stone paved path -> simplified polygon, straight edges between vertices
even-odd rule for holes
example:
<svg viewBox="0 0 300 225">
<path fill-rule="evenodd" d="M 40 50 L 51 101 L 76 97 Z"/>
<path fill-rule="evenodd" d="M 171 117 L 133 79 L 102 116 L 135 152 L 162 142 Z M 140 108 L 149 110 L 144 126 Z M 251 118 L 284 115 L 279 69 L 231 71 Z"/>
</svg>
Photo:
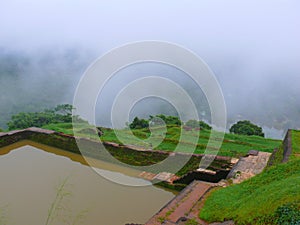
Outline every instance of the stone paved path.
<svg viewBox="0 0 300 225">
<path fill-rule="evenodd" d="M 179 195 L 172 200 L 156 214 L 144 225 L 148 225 L 175 224 L 180 218 L 185 217 L 189 215 L 190 211 L 202 196 L 206 194 L 213 186 L 213 184 L 201 181 L 193 181 L 190 185 L 185 188 Z"/>
</svg>

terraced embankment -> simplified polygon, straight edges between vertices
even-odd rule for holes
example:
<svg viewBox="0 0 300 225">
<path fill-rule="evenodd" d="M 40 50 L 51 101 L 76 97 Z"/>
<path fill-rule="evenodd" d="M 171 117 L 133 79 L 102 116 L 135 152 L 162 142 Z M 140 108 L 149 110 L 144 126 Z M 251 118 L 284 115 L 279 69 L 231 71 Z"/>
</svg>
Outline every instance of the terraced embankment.
<svg viewBox="0 0 300 225">
<path fill-rule="evenodd" d="M 198 218 L 198 216 L 206 198 L 212 190 L 216 187 L 226 186 L 229 184 L 225 182 L 214 183 L 201 181 L 201 178 L 193 181 L 178 195 L 165 206 L 144 225 L 153 225 L 184 224 L 191 219 L 195 223 L 203 225 L 207 225 L 208 223 Z M 271 153 L 253 151 L 252 149 L 247 156 L 241 157 L 232 169 L 229 174 L 227 178 L 232 180 L 233 183 L 239 183 L 261 173 L 267 165 Z"/>
<path fill-rule="evenodd" d="M 232 169 L 227 177 L 231 182 L 208 183 L 201 181 L 194 181 L 150 219 L 146 224 L 147 225 L 189 224 L 189 220 L 193 220 L 192 224 L 201 224 L 205 225 L 210 224 L 199 218 L 200 211 L 203 218 L 212 222 L 221 221 L 213 224 L 235 224 L 232 220 L 240 217 L 243 221 L 242 215 L 234 212 L 239 211 L 243 212 L 238 208 L 244 208 L 249 215 L 251 209 L 253 214 L 262 215 L 263 217 L 255 220 L 259 223 L 262 221 L 267 221 L 266 217 L 271 217 L 275 215 L 267 215 L 268 208 L 260 211 L 255 211 L 251 206 L 253 198 L 258 201 L 262 201 L 266 204 L 272 201 L 272 195 L 276 190 L 276 185 L 283 185 L 285 177 L 281 176 L 291 168 L 295 168 L 295 170 L 286 175 L 291 176 L 291 180 L 295 181 L 294 174 L 298 173 L 296 164 L 280 166 L 284 169 L 274 167 L 275 162 L 274 160 L 280 158 L 279 163 L 285 162 L 291 158 L 293 159 L 297 158 L 300 142 L 300 132 L 289 130 L 279 150 L 277 149 L 272 154 L 267 152 L 261 152 L 253 150 L 249 151 L 247 156 L 241 157 Z M 278 195 L 283 197 L 286 203 L 290 195 L 283 196 L 290 188 L 284 186 L 278 191 Z M 213 188 L 217 186 L 222 186 L 226 187 L 230 183 L 242 183 L 245 187 L 239 188 L 239 184 L 224 189 L 216 190 Z M 268 169 L 264 172 L 264 168 L 273 163 L 272 169 Z M 246 200 L 243 206 L 239 203 L 244 197 Z M 205 206 L 206 198 L 209 198 L 207 204 Z M 273 162 L 268 164 L 270 157 Z M 252 178 L 255 180 L 243 182 Z M 290 190 L 293 194 L 295 187 Z M 287 183 L 291 182 L 287 177 Z M 251 202 L 248 207 L 247 201 Z M 204 211 L 201 210 L 205 204 Z M 249 199 L 249 195 L 252 195 L 251 199 Z M 274 183 L 275 189 L 271 183 Z M 262 196 L 258 190 L 261 190 Z M 268 192 L 268 188 L 272 191 Z M 213 193 L 212 197 L 209 193 Z M 228 216 L 231 212 L 232 216 Z M 264 188 L 264 185 L 269 187 Z"/>
<path fill-rule="evenodd" d="M 175 153 L 163 151 L 143 149 L 135 149 L 134 147 L 124 146 L 115 143 L 107 142 L 103 142 L 104 147 L 95 140 L 82 137 L 74 137 L 74 136 L 49 130 L 38 128 L 28 128 L 28 129 L 13 131 L 4 133 L 0 133 L 0 148 L 17 142 L 23 140 L 28 140 L 69 151 L 78 154 L 82 154 L 89 157 L 109 162 L 112 162 L 112 156 L 116 159 L 127 164 L 137 166 L 145 166 L 154 164 L 162 161 L 171 155 L 171 159 L 174 165 L 178 162 L 188 159 L 188 163 L 179 171 L 175 174 L 179 177 L 183 176 L 197 169 L 201 160 L 204 155 L 197 154 L 191 155 L 179 153 Z M 217 156 L 209 169 L 217 173 L 221 171 L 226 175 L 227 175 L 232 165 L 229 157 L 221 157 Z M 172 184 L 172 182 L 162 182 L 165 180 L 160 180 L 162 181 L 161 185 L 178 190 L 180 190 L 185 187 L 188 183 L 183 181 L 180 183 Z M 83 143 L 85 146 L 84 152 L 82 152 L 78 149 L 77 142 Z M 151 169 L 148 171 L 142 171 L 140 172 L 155 173 Z M 209 175 L 207 179 L 215 179 L 213 175 Z M 171 172 L 172 168 L 168 171 L 168 167 L 166 170 L 160 172 Z M 201 174 L 206 172 L 197 172 Z M 217 179 L 221 179 L 225 177 L 220 177 Z"/>
</svg>

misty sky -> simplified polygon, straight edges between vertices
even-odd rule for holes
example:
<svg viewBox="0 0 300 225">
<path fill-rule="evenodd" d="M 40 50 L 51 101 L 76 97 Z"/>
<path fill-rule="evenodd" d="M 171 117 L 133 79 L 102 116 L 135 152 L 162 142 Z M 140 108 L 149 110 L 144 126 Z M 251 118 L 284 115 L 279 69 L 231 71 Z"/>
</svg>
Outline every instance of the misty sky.
<svg viewBox="0 0 300 225">
<path fill-rule="evenodd" d="M 0 40 L 2 45 L 28 49 L 50 46 L 80 45 L 103 50 L 107 50 L 127 42 L 149 39 L 154 39 L 175 42 L 185 46 L 195 51 L 200 55 L 213 54 L 241 54 L 252 57 L 262 54 L 267 58 L 294 56 L 299 53 L 300 2 L 296 0 L 275 0 L 263 1 L 259 0 L 243 1 L 236 0 L 220 1 L 209 0 L 205 1 L 179 1 L 173 0 L 155 1 L 125 0 L 115 1 L 83 0 L 79 1 L 69 0 L 12 0 L 0 2 L 0 21 L 1 33 Z"/>
<path fill-rule="evenodd" d="M 96 57 L 113 48 L 132 41 L 151 40 L 161 40 L 179 44 L 193 51 L 206 61 L 210 67 L 215 73 L 223 89 L 229 114 L 241 115 L 256 106 L 258 112 L 251 113 L 252 119 L 259 121 L 258 117 L 267 117 L 271 112 L 285 110 L 285 117 L 292 116 L 296 119 L 300 114 L 299 84 L 300 80 L 300 2 L 296 0 L 253 0 L 249 1 L 231 0 L 221 1 L 209 0 L 205 1 L 197 0 L 192 1 L 160 0 L 143 1 L 123 0 L 116 1 L 86 0 L 77 1 L 71 0 L 12 0 L 0 2 L 0 49 L 9 49 L 34 54 L 43 51 L 59 51 L 66 48 L 76 48 L 92 51 Z M 290 102 L 283 104 L 278 104 L 278 95 L 286 95 Z M 263 108 L 264 112 L 258 110 Z"/>
</svg>

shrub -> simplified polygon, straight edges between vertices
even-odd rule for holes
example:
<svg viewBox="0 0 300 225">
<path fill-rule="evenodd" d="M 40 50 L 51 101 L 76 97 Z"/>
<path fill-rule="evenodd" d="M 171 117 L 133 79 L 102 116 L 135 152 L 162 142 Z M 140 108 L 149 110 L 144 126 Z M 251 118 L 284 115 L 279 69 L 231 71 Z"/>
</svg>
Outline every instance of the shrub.
<svg viewBox="0 0 300 225">
<path fill-rule="evenodd" d="M 299 206 L 295 203 L 289 203 L 279 207 L 278 208 L 276 211 L 275 216 L 277 219 L 277 224 L 284 225 L 300 225 L 300 213 Z"/>
<path fill-rule="evenodd" d="M 191 219 L 189 220 L 184 224 L 189 225 L 198 225 L 199 224 L 195 219 Z"/>
</svg>

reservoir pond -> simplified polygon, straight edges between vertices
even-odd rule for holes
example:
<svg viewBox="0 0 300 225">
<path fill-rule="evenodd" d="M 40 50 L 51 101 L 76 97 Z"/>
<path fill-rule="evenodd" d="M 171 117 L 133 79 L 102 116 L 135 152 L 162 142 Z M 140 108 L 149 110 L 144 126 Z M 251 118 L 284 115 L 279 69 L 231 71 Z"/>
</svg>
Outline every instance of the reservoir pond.
<svg viewBox="0 0 300 225">
<path fill-rule="evenodd" d="M 34 225 L 56 225 L 73 224 L 96 225 L 124 225 L 127 223 L 144 223 L 170 200 L 176 195 L 170 191 L 152 186 L 135 187 L 122 185 L 115 183 L 104 178 L 94 171 L 91 167 L 87 166 L 83 158 L 79 155 L 55 148 L 27 141 L 22 141 L 7 147 L 0 149 L 0 212 L 1 220 L 7 222 L 4 224 L 15 225 L 27 224 Z M 100 161 L 95 160 L 93 166 L 104 173 L 114 173 L 118 176 L 125 178 L 129 176 L 133 179 L 137 179 L 138 171 L 131 170 Z M 140 180 L 142 183 L 147 181 Z"/>
</svg>

